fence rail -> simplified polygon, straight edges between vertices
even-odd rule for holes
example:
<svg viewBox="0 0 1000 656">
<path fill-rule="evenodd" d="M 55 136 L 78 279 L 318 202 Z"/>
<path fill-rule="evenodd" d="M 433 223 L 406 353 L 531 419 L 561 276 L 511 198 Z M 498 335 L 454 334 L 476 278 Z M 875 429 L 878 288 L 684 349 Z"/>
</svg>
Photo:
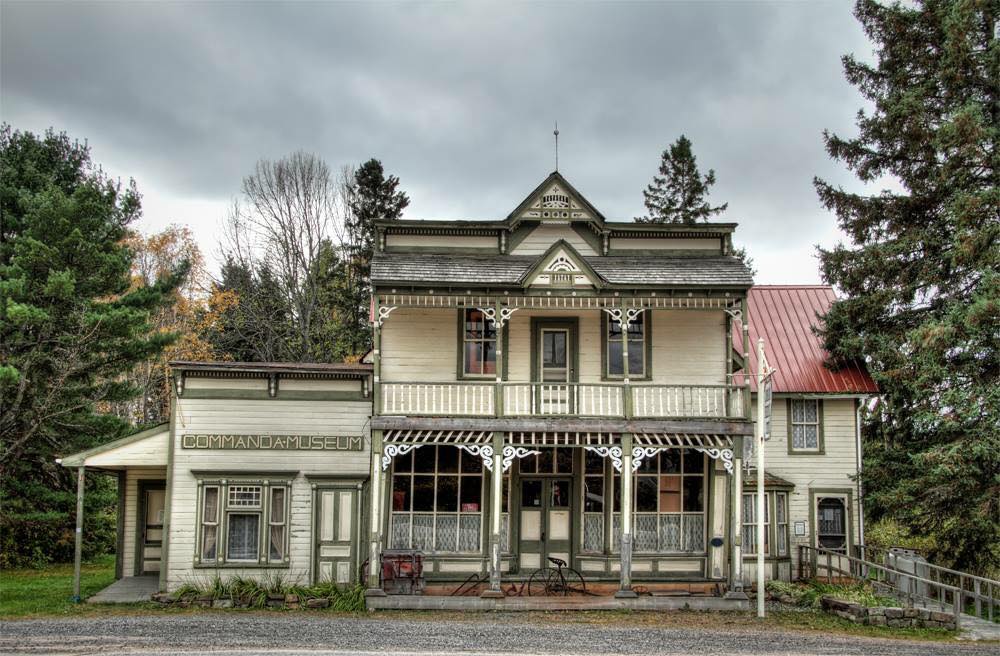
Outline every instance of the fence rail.
<svg viewBox="0 0 1000 656">
<path fill-rule="evenodd" d="M 966 612 L 991 621 L 1000 618 L 1000 581 L 944 567 L 928 562 L 917 562 L 914 568 L 918 570 L 926 570 L 928 579 L 961 588 L 967 607 Z M 861 558 L 884 563 L 892 569 L 900 569 L 895 564 L 899 556 L 888 550 L 858 546 L 856 550 Z"/>
<path fill-rule="evenodd" d="M 389 382 L 380 384 L 380 413 L 390 415 L 438 416 L 494 416 L 498 417 L 559 416 L 640 418 L 699 418 L 746 419 L 746 387 L 730 385 L 676 385 L 605 383 L 509 382 L 504 383 L 459 381 L 426 383 L 406 382 Z"/>
<path fill-rule="evenodd" d="M 964 610 L 965 599 L 961 588 L 876 563 L 836 551 L 799 544 L 799 578 L 825 579 L 832 584 L 834 576 L 868 581 L 885 586 L 910 607 L 917 602 L 926 607 L 927 603 L 937 604 L 943 612 L 950 612 L 955 618 L 956 627 L 960 625 L 960 617 Z M 821 568 L 825 571 L 825 577 L 820 575 Z M 806 576 L 805 568 L 809 568 Z"/>
</svg>

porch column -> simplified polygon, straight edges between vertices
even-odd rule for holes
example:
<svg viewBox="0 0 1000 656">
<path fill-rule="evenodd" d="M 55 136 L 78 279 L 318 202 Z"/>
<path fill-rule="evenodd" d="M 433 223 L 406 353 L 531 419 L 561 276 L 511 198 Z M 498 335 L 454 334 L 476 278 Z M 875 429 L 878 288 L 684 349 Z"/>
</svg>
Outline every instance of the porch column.
<svg viewBox="0 0 1000 656">
<path fill-rule="evenodd" d="M 75 540 L 74 563 L 74 587 L 73 600 L 78 603 L 81 601 L 81 573 L 82 551 L 82 533 L 84 513 L 84 497 L 85 475 L 85 468 L 82 464 L 77 470 L 77 498 L 76 517 Z"/>
<path fill-rule="evenodd" d="M 735 599 L 749 599 L 744 591 L 742 551 L 742 475 L 743 465 L 742 461 L 744 437 L 738 436 L 734 438 L 733 449 L 734 453 L 733 463 L 734 469 L 730 478 L 731 490 L 730 538 L 731 542 L 731 554 L 729 590 L 726 594 L 726 598 Z"/>
<path fill-rule="evenodd" d="M 500 598 L 504 596 L 501 586 L 501 538 L 503 469 L 502 464 L 503 432 L 494 432 L 492 440 L 493 453 L 492 458 L 490 512 L 490 542 L 489 546 L 490 562 L 490 587 L 480 595 L 485 598 Z"/>
<path fill-rule="evenodd" d="M 638 595 L 631 588 L 632 529 L 632 498 L 633 476 L 632 465 L 633 461 L 632 452 L 632 434 L 622 434 L 622 462 L 621 511 L 620 574 L 620 589 L 615 593 L 615 598 L 634 598 Z"/>
<path fill-rule="evenodd" d="M 495 361 L 496 382 L 494 390 L 494 413 L 496 417 L 502 417 L 504 414 L 503 401 L 503 389 L 501 385 L 503 378 L 504 371 L 503 364 L 503 338 L 504 322 L 502 319 L 501 304 L 497 303 L 494 307 L 495 316 L 494 324 L 496 344 Z M 496 453 L 500 452 L 494 444 Z"/>
<path fill-rule="evenodd" d="M 369 563 L 366 596 L 385 596 L 380 584 L 380 574 L 381 564 L 380 559 L 381 527 L 382 523 L 381 512 L 383 502 L 382 495 L 382 431 L 372 431 L 371 468 L 371 491 Z"/>
<path fill-rule="evenodd" d="M 629 368 L 628 336 L 629 318 L 628 311 L 622 306 L 619 323 L 621 331 L 622 347 L 623 386 L 623 408 L 625 412 L 625 417 L 629 419 L 632 415 L 632 395 L 630 387 Z M 631 460 L 631 445 L 626 451 L 629 455 L 630 462 Z M 623 474 L 623 485 L 624 483 L 624 472 Z"/>
</svg>

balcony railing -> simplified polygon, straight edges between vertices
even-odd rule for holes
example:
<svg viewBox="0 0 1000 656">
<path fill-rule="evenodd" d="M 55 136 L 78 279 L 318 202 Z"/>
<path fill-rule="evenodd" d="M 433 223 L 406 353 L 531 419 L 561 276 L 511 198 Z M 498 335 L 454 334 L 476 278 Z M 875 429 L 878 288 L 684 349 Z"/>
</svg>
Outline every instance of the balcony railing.
<svg viewBox="0 0 1000 656">
<path fill-rule="evenodd" d="M 429 416 L 533 417 L 539 416 L 554 417 L 566 416 L 626 418 L 747 418 L 749 390 L 745 387 L 730 385 L 662 385 L 658 384 L 521 382 L 485 383 L 463 381 L 451 383 L 382 383 L 380 387 L 380 413 L 386 415 Z"/>
</svg>

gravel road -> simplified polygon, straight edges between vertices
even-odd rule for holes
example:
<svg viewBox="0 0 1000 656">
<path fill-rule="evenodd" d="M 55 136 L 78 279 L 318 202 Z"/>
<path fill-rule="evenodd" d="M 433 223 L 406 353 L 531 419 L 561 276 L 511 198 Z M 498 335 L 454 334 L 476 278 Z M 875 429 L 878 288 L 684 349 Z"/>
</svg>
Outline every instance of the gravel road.
<svg viewBox="0 0 1000 656">
<path fill-rule="evenodd" d="M 514 654 L 525 656 L 540 654 L 735 654 L 802 655 L 927 656 L 932 654 L 974 656 L 1000 654 L 1000 644 L 941 643 L 862 638 L 750 626 L 703 626 L 692 628 L 631 623 L 626 617 L 615 623 L 576 622 L 515 615 L 492 614 L 453 618 L 395 617 L 388 615 L 349 617 L 307 613 L 234 613 L 230 612 L 165 615 L 104 615 L 63 619 L 37 619 L 0 622 L 0 652 L 18 654 L 189 654 L 210 652 L 216 654 L 376 654 L 380 656 L 438 654 Z"/>
</svg>

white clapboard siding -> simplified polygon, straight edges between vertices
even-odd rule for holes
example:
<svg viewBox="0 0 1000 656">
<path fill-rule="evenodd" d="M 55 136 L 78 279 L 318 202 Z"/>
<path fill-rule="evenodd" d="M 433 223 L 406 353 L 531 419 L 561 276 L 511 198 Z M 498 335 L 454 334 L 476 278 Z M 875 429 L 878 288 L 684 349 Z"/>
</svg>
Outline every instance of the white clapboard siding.
<svg viewBox="0 0 1000 656">
<path fill-rule="evenodd" d="M 611 238 L 610 243 L 610 248 L 615 251 L 639 250 L 646 251 L 654 250 L 659 251 L 682 250 L 688 251 L 692 250 L 705 251 L 705 255 L 712 254 L 707 251 L 714 251 L 721 254 L 721 241 L 718 237 L 710 238 L 661 238 L 646 237 L 642 238 Z"/>
<path fill-rule="evenodd" d="M 125 509 L 123 527 L 123 551 L 121 555 L 123 576 L 127 577 L 134 576 L 136 543 L 140 535 L 141 529 L 137 522 L 137 517 L 139 501 L 138 494 L 138 481 L 143 480 L 166 480 L 166 469 L 130 469 L 126 471 L 125 492 Z"/>
<path fill-rule="evenodd" d="M 372 404 L 366 402 L 290 401 L 276 399 L 246 400 L 181 399 L 176 404 L 176 439 L 174 447 L 169 545 L 168 588 L 174 589 L 188 581 L 208 581 L 217 573 L 214 569 L 194 569 L 196 527 L 197 479 L 191 470 L 240 471 L 250 475 L 264 471 L 291 470 L 299 472 L 292 484 L 289 551 L 291 567 L 287 570 L 278 570 L 287 580 L 311 583 L 312 519 L 312 491 L 305 474 L 357 475 L 360 479 L 367 477 L 370 466 L 370 436 L 368 427 Z M 364 436 L 364 449 L 360 451 L 203 450 L 181 448 L 181 436 L 202 433 L 246 434 L 359 435 Z M 260 577 L 268 570 L 226 568 L 221 574 Z"/>
<path fill-rule="evenodd" d="M 720 310 L 654 310 L 652 318 L 652 382 L 660 382 L 664 384 L 712 385 L 726 384 L 725 313 Z"/>
<path fill-rule="evenodd" d="M 855 422 L 855 399 L 824 399 L 823 406 L 824 453 L 813 455 L 789 455 L 787 449 L 787 408 L 786 397 L 774 396 L 772 419 L 772 435 L 765 447 L 765 470 L 796 485 L 789 495 L 789 512 L 790 546 L 794 569 L 798 567 L 798 544 L 808 544 L 813 530 L 810 508 L 810 490 L 849 489 L 852 493 L 851 521 L 854 544 L 859 540 L 859 504 L 857 483 L 850 478 L 857 473 Z M 794 536 L 794 521 L 806 521 L 806 535 L 801 537 Z M 756 415 L 756 400 L 752 409 Z"/>
<path fill-rule="evenodd" d="M 599 255 L 584 238 L 579 235 L 571 226 L 564 224 L 543 224 L 539 225 L 520 242 L 510 253 L 514 255 L 542 255 L 555 243 L 560 240 L 564 240 L 580 253 L 585 256 L 592 256 Z"/>
<path fill-rule="evenodd" d="M 602 311 L 565 312 L 520 310 L 512 314 L 507 328 L 509 337 L 508 356 L 508 380 L 515 382 L 531 382 L 531 318 L 537 318 L 541 320 L 574 318 L 578 318 L 579 362 L 576 374 L 579 382 L 590 383 L 601 383 L 601 322 Z"/>
<path fill-rule="evenodd" d="M 168 458 L 169 427 L 164 426 L 162 431 L 142 439 L 86 458 L 85 466 L 92 467 L 166 467 Z"/>
<path fill-rule="evenodd" d="M 381 382 L 443 382 L 456 380 L 458 309 L 434 309 L 400 308 L 392 312 L 381 328 Z"/>
</svg>

